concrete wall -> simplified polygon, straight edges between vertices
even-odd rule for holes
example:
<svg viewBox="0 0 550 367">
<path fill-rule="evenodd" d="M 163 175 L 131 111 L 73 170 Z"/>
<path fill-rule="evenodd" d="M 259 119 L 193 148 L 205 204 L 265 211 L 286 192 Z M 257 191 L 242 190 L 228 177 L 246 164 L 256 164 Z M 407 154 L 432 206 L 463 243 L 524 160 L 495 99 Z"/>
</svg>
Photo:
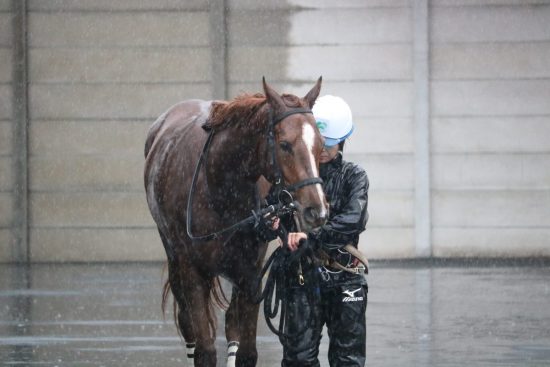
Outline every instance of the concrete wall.
<svg viewBox="0 0 550 367">
<path fill-rule="evenodd" d="M 550 20 L 550 1 L 432 1 L 431 30 L 432 100 L 431 107 L 432 179 L 433 253 L 437 256 L 534 256 L 550 254 Z"/>
<path fill-rule="evenodd" d="M 156 1 L 125 1 L 109 2 L 69 1 L 47 2 L 30 2 L 29 27 L 30 58 L 29 69 L 30 76 L 31 152 L 30 168 L 31 184 L 31 257 L 36 261 L 77 260 L 137 260 L 162 259 L 163 251 L 144 199 L 142 172 L 144 138 L 151 123 L 166 108 L 178 101 L 189 98 L 210 98 L 212 94 L 210 83 L 209 13 L 206 2 Z"/>
<path fill-rule="evenodd" d="M 12 48 L 13 34 L 12 19 L 13 15 L 9 1 L 3 0 L 0 3 L 0 262 L 12 260 L 12 251 L 15 245 L 15 240 L 11 228 L 13 221 L 13 191 L 14 173 L 12 164 L 13 160 L 13 146 L 12 142 L 13 126 L 12 96 L 13 56 Z"/>
<path fill-rule="evenodd" d="M 323 93 L 338 94 L 351 103 L 357 129 L 346 147 L 346 158 L 362 164 L 371 178 L 369 228 L 361 238 L 361 247 L 373 258 L 415 257 L 419 246 L 426 246 L 433 256 L 550 256 L 550 103 L 550 1 L 476 0 L 431 0 L 425 17 L 416 11 L 420 2 L 401 0 L 291 1 L 275 0 L 262 2 L 249 0 L 141 1 L 27 0 L 29 125 L 28 148 L 29 206 L 29 256 L 31 261 L 162 260 L 164 253 L 146 206 L 142 180 L 144 138 L 151 122 L 170 105 L 185 98 L 231 98 L 243 91 L 260 92 L 262 75 L 279 90 L 302 95 L 321 74 L 324 80 Z M 14 209 L 13 132 L 15 124 L 12 99 L 13 1 L 0 0 L 0 261 L 17 261 Z M 424 183 L 431 209 L 420 218 L 416 187 L 418 180 L 418 115 L 418 108 L 430 111 L 427 122 L 429 176 Z M 425 98 L 418 90 L 418 42 L 425 36 L 430 40 L 426 48 L 429 94 Z M 430 225 L 429 236 L 418 237 L 420 222 Z M 418 24 L 426 21 L 425 35 Z"/>
</svg>

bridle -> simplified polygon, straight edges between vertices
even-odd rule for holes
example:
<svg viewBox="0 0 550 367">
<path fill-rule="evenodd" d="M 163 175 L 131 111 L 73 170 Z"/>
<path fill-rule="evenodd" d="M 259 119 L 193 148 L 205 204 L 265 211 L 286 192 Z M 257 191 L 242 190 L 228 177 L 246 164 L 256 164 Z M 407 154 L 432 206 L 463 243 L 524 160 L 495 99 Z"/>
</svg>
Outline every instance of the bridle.
<svg viewBox="0 0 550 367">
<path fill-rule="evenodd" d="M 271 107 L 269 109 L 269 122 L 267 136 L 267 143 L 270 154 L 270 163 L 273 173 L 272 190 L 274 197 L 278 198 L 284 193 L 290 195 L 290 199 L 283 202 L 279 199 L 279 203 L 271 205 L 263 209 L 252 211 L 252 215 L 216 232 L 201 236 L 196 236 L 191 233 L 193 196 L 195 191 L 198 173 L 208 152 L 210 144 L 214 135 L 214 129 L 210 131 L 194 171 L 187 203 L 187 209 L 186 228 L 188 237 L 193 241 L 207 241 L 216 239 L 227 233 L 235 231 L 243 227 L 256 222 L 264 215 L 283 209 L 288 203 L 293 201 L 291 194 L 301 188 L 309 185 L 322 184 L 323 180 L 319 177 L 314 177 L 308 178 L 288 186 L 284 185 L 284 179 L 279 165 L 277 161 L 275 141 L 275 126 L 289 116 L 296 114 L 312 114 L 311 109 L 301 108 L 292 108 L 274 117 Z"/>
<path fill-rule="evenodd" d="M 272 109 L 269 109 L 269 116 L 270 122 L 267 139 L 268 144 L 268 148 L 270 152 L 270 164 L 273 170 L 274 182 L 272 182 L 273 190 L 275 197 L 279 197 L 279 194 L 284 190 L 290 193 L 292 193 L 303 187 L 310 185 L 323 183 L 322 179 L 319 177 L 308 178 L 288 186 L 285 186 L 283 176 L 279 165 L 277 161 L 275 142 L 275 126 L 284 119 L 295 114 L 312 114 L 311 109 L 301 108 L 293 108 L 275 117 L 273 117 Z"/>
</svg>

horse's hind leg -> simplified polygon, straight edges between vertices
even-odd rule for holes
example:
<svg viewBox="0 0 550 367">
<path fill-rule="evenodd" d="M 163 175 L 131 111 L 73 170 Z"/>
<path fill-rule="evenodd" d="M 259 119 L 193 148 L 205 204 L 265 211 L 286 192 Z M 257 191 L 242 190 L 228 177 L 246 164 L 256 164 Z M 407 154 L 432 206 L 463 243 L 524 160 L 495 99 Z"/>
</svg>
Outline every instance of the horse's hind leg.
<svg viewBox="0 0 550 367">
<path fill-rule="evenodd" d="M 188 264 L 181 269 L 185 269 L 185 277 L 182 277 L 182 287 L 185 297 L 188 321 L 192 321 L 194 335 L 196 343 L 194 351 L 194 363 L 195 367 L 212 367 L 216 366 L 216 352 L 214 343 L 215 339 L 215 317 L 211 309 L 210 299 L 211 283 L 201 277 L 197 270 Z"/>
<path fill-rule="evenodd" d="M 159 234 L 166 252 L 168 263 L 168 284 L 177 306 L 174 311 L 176 312 L 176 324 L 180 332 L 186 343 L 186 352 L 188 364 L 193 366 L 194 351 L 196 338 L 194 333 L 192 320 L 189 315 L 187 304 L 183 291 L 182 284 L 182 270 L 180 266 L 180 257 L 172 244 L 159 228 Z M 168 294 L 164 292 L 163 297 L 163 310 L 164 310 Z"/>
<path fill-rule="evenodd" d="M 177 326 L 186 343 L 186 352 L 189 365 L 193 366 L 194 352 L 196 339 L 193 328 L 193 323 L 189 313 L 187 302 L 183 293 L 182 285 L 181 270 L 176 263 L 169 263 L 169 282 L 172 293 L 177 304 Z"/>
</svg>

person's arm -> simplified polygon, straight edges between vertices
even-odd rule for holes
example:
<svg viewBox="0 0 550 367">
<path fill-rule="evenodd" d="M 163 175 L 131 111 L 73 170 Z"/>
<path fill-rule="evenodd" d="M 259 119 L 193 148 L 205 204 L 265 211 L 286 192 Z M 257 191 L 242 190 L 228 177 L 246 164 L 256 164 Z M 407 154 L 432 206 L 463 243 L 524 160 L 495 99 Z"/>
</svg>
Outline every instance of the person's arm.
<svg viewBox="0 0 550 367">
<path fill-rule="evenodd" d="M 308 235 L 302 232 L 293 232 L 289 233 L 288 242 L 289 248 L 294 252 L 297 248 L 301 239 L 308 239 L 314 241 L 316 245 L 321 246 L 326 250 L 341 248 L 354 241 L 365 228 L 368 218 L 368 195 L 369 181 L 366 172 L 359 168 L 350 178 L 348 183 L 350 188 L 348 197 L 341 211 L 334 216 L 330 218 L 328 222 L 317 231 Z"/>
<path fill-rule="evenodd" d="M 357 239 L 359 235 L 365 228 L 368 218 L 368 195 L 369 181 L 366 172 L 362 169 L 356 169 L 353 173 L 348 182 L 349 192 L 348 196 L 340 212 L 331 217 L 327 223 L 321 227 L 319 231 L 311 236 L 316 241 L 326 250 L 331 250 L 343 247 Z"/>
</svg>

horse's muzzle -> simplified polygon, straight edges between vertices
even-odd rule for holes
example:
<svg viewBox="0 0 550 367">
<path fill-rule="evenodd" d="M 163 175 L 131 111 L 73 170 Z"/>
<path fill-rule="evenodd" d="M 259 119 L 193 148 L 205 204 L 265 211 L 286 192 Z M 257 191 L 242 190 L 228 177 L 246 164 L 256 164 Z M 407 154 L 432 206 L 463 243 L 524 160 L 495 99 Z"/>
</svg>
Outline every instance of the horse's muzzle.
<svg viewBox="0 0 550 367">
<path fill-rule="evenodd" d="M 312 229 L 322 226 L 326 221 L 328 217 L 328 214 L 326 210 L 320 210 L 319 208 L 311 207 L 306 207 L 303 212 L 303 218 L 305 222 L 306 226 Z"/>
</svg>

